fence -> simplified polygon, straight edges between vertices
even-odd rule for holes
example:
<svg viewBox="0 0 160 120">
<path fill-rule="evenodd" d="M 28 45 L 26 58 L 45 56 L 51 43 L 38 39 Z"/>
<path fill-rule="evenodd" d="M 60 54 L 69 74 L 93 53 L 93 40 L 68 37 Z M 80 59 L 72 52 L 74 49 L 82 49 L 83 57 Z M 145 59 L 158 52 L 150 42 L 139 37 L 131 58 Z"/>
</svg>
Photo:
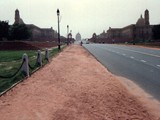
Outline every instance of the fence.
<svg viewBox="0 0 160 120">
<path fill-rule="evenodd" d="M 19 68 L 13 75 L 9 76 L 4 76 L 0 75 L 0 78 L 11 78 L 16 76 L 18 72 L 21 72 L 27 77 L 31 76 L 30 75 L 29 68 L 32 69 L 34 69 L 36 67 L 41 67 L 42 66 L 42 62 L 44 62 L 44 60 L 47 60 L 49 63 L 49 52 L 47 48 L 45 51 L 45 58 L 43 61 L 42 59 L 41 52 L 42 51 L 38 50 L 37 55 L 37 57 L 35 65 L 32 67 L 29 63 L 28 57 L 26 53 L 23 54 L 22 58 L 22 62 Z"/>
<path fill-rule="evenodd" d="M 32 73 L 31 71 L 33 70 L 35 71 L 40 68 L 43 66 L 43 63 L 48 62 L 49 62 L 49 50 L 47 49 L 45 49 L 45 52 L 44 59 L 42 59 L 42 55 L 40 50 L 38 50 L 35 64 L 32 66 L 29 64 L 29 59 L 27 54 L 25 52 L 22 57 L 22 61 L 20 66 L 16 71 L 14 74 L 7 76 L 0 75 L 0 78 L 2 79 L 6 79 L 15 78 L 13 77 L 17 76 L 18 73 L 22 73 L 24 75 L 22 76 L 29 77 Z M 1 94 L 0 92 L 0 96 L 4 93 L 3 91 Z M 13 86 L 12 84 L 11 88 Z M 35 70 L 33 69 L 37 69 Z"/>
</svg>

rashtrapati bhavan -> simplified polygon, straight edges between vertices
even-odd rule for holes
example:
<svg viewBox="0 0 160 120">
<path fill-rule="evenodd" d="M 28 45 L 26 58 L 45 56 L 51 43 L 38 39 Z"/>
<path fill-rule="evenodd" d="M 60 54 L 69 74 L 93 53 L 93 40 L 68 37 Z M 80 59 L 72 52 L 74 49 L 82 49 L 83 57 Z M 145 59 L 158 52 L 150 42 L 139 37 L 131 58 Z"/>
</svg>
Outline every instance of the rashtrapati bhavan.
<svg viewBox="0 0 160 120">
<path fill-rule="evenodd" d="M 150 25 L 149 16 L 149 11 L 147 10 L 145 10 L 144 15 L 144 17 L 141 15 L 139 19 L 137 20 L 136 24 L 132 24 L 127 26 L 123 28 L 113 28 L 109 27 L 109 29 L 108 29 L 106 34 L 105 31 L 98 36 L 96 37 L 99 38 L 99 41 L 96 42 L 114 43 L 113 42 L 119 43 L 126 42 L 140 42 L 151 41 L 152 39 L 152 31 L 153 25 Z"/>
</svg>

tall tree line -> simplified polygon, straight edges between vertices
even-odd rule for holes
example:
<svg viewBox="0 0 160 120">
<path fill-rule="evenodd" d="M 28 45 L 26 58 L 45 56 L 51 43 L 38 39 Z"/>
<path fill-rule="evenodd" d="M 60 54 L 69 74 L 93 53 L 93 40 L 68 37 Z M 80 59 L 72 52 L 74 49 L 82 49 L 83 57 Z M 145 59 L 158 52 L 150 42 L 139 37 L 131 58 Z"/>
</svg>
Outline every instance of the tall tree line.
<svg viewBox="0 0 160 120">
<path fill-rule="evenodd" d="M 9 25 L 7 21 L 0 21 L 0 40 L 2 40 L 4 38 L 8 38 L 9 36 Z"/>
<path fill-rule="evenodd" d="M 17 24 L 9 25 L 8 21 L 0 21 L 0 40 L 2 41 L 3 39 L 14 40 L 25 40 L 30 38 L 31 34 L 31 32 L 28 27 L 24 24 Z"/>
</svg>

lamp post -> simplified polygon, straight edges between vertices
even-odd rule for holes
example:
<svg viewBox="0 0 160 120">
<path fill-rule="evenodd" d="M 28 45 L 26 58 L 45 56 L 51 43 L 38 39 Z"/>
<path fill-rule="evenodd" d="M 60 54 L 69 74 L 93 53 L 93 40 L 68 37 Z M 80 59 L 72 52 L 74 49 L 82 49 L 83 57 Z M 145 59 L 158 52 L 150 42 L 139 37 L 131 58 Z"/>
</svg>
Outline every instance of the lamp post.
<svg viewBox="0 0 160 120">
<path fill-rule="evenodd" d="M 58 49 L 61 50 L 60 39 L 60 32 L 59 21 L 59 17 L 60 13 L 59 9 L 57 9 L 57 13 L 58 21 Z"/>
<path fill-rule="evenodd" d="M 73 31 L 70 31 L 69 35 L 68 33 L 68 40 L 71 45 L 72 42 L 72 33 L 71 32 Z"/>
<path fill-rule="evenodd" d="M 72 30 L 70 30 L 70 41 L 72 44 Z"/>
<path fill-rule="evenodd" d="M 96 33 L 94 33 L 92 37 L 93 38 L 93 42 L 96 43 L 96 36 L 97 38 Z"/>
<path fill-rule="evenodd" d="M 69 25 L 67 25 L 67 45 L 69 45 Z"/>
</svg>

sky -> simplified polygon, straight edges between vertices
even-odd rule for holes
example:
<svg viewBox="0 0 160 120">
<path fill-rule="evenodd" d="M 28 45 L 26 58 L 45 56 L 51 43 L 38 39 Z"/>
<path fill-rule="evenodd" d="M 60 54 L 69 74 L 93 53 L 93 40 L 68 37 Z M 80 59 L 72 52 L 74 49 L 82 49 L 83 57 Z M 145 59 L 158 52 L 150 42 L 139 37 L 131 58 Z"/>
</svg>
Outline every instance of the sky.
<svg viewBox="0 0 160 120">
<path fill-rule="evenodd" d="M 58 27 L 57 22 L 57 7 L 60 11 L 60 34 L 66 37 L 67 33 L 67 25 L 69 25 L 69 29 L 72 30 L 73 38 L 79 32 L 83 38 L 90 38 L 93 33 L 100 34 L 105 30 L 106 32 L 110 27 L 115 28 L 119 28 L 124 27 L 128 25 L 136 23 L 141 14 L 144 16 L 144 12 L 147 8 L 150 13 L 150 24 L 160 24 L 160 0 L 0 0 L 0 21 L 8 20 L 10 25 L 14 23 L 14 18 L 15 10 L 19 8 L 20 16 L 26 24 L 33 24 L 42 28 L 49 28 L 53 27 L 54 30 L 57 30 Z"/>
</svg>

